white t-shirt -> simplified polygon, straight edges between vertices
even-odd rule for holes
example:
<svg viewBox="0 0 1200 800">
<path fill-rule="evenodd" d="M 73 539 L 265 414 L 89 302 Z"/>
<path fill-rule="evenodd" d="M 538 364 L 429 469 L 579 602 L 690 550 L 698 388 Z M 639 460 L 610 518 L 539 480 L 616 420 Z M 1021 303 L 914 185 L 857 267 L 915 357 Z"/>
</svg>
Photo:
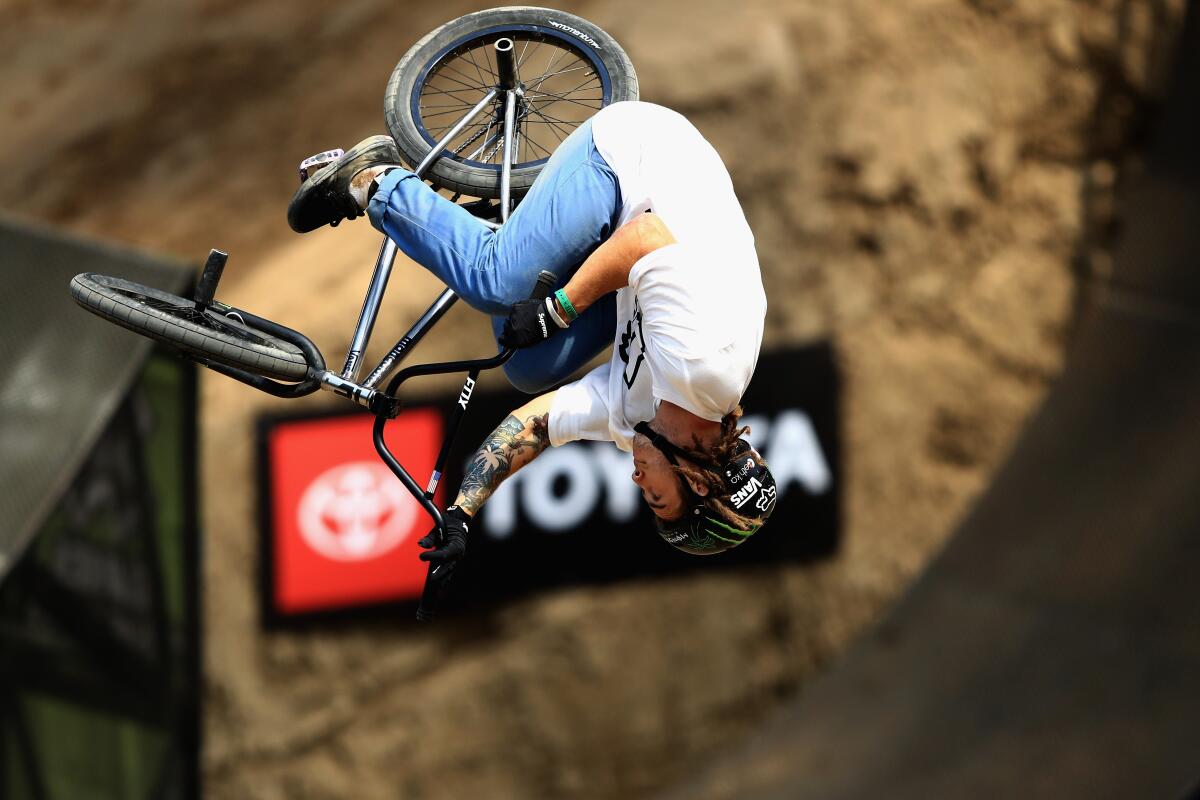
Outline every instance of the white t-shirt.
<svg viewBox="0 0 1200 800">
<path fill-rule="evenodd" d="M 623 198 L 619 225 L 648 210 L 660 216 L 678 242 L 643 257 L 631 269 L 628 286 L 617 291 L 617 327 L 611 361 L 558 390 L 549 415 L 549 438 L 554 446 L 580 439 L 612 441 L 622 450 L 630 451 L 634 424 L 653 418 L 659 400 L 667 400 L 705 419 L 717 422 L 737 405 L 751 380 L 760 349 L 767 304 L 752 235 L 721 158 L 690 122 L 674 111 L 650 103 L 624 102 L 604 108 L 593 119 L 593 144 L 617 176 Z"/>
</svg>

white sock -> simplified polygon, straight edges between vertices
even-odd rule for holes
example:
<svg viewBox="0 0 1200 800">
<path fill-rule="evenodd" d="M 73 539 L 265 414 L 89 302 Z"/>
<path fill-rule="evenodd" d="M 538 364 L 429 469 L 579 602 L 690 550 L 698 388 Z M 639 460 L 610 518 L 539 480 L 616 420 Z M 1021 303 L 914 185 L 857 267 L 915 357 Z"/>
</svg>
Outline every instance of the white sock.
<svg viewBox="0 0 1200 800">
<path fill-rule="evenodd" d="M 350 193 L 352 198 L 361 210 L 365 210 L 368 206 L 376 179 L 386 171 L 392 168 L 396 165 L 378 165 L 362 169 L 352 177 L 350 183 Z"/>
</svg>

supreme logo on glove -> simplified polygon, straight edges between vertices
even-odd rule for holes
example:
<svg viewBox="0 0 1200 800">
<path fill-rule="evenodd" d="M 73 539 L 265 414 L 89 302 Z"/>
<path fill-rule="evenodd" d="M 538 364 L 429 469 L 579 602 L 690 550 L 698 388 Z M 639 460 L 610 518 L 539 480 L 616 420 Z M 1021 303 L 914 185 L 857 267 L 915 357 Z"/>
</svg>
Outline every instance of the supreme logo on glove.
<svg viewBox="0 0 1200 800">
<path fill-rule="evenodd" d="M 526 299 L 513 304 L 499 339 L 500 344 L 505 347 L 524 348 L 537 344 L 550 338 L 561 329 L 550 317 L 546 299 Z"/>
</svg>

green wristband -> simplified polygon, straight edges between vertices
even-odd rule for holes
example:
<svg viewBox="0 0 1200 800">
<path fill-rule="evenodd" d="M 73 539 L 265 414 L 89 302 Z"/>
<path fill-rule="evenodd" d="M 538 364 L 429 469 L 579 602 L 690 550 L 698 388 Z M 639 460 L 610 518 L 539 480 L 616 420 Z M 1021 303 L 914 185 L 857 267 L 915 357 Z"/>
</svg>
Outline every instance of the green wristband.
<svg viewBox="0 0 1200 800">
<path fill-rule="evenodd" d="M 568 322 L 573 321 L 578 317 L 578 313 L 567 297 L 563 289 L 559 289 L 554 294 L 555 298 L 566 314 Z"/>
</svg>

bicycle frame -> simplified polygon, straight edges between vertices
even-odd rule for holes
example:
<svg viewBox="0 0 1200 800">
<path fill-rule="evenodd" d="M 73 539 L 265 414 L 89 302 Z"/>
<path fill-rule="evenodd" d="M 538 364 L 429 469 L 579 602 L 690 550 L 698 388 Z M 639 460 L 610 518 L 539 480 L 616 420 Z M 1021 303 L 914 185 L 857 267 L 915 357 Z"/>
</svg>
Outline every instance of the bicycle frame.
<svg viewBox="0 0 1200 800">
<path fill-rule="evenodd" d="M 309 375 L 302 383 L 286 384 L 238 368 L 196 357 L 197 361 L 218 372 L 279 397 L 299 397 L 322 389 L 343 396 L 371 410 L 376 416 L 372 437 L 378 454 L 434 521 L 439 538 L 444 533 L 444 520 L 433 499 L 455 437 L 480 372 L 503 365 L 515 352 L 510 347 L 490 358 L 426 364 L 408 368 L 395 375 L 384 392 L 379 387 L 459 298 L 450 288 L 445 289 L 363 380 L 359 381 L 363 358 L 375 325 L 398 249 L 385 235 L 341 371 L 330 371 L 317 347 L 302 333 L 212 299 L 227 256 L 219 251 L 211 251 L 196 292 L 197 307 L 208 307 L 298 346 L 309 365 Z M 410 377 L 466 371 L 468 376 L 459 395 L 460 399 L 428 483 L 423 489 L 389 450 L 383 438 L 385 423 L 399 413 L 400 403 L 396 396 L 401 384 Z M 514 126 L 517 103 L 522 90 L 518 87 L 511 39 L 501 37 L 495 44 L 499 81 L 488 93 L 442 136 L 413 171 L 421 179 L 435 161 L 444 154 L 449 143 L 502 93 L 504 97 L 503 157 L 501 166 L 499 224 L 480 220 L 495 229 L 508 220 L 511 204 L 511 172 L 516 137 Z M 439 569 L 431 564 L 417 619 L 430 620 L 440 587 Z M 554 275 L 543 271 L 534 294 L 544 298 L 553 287 Z"/>
</svg>

